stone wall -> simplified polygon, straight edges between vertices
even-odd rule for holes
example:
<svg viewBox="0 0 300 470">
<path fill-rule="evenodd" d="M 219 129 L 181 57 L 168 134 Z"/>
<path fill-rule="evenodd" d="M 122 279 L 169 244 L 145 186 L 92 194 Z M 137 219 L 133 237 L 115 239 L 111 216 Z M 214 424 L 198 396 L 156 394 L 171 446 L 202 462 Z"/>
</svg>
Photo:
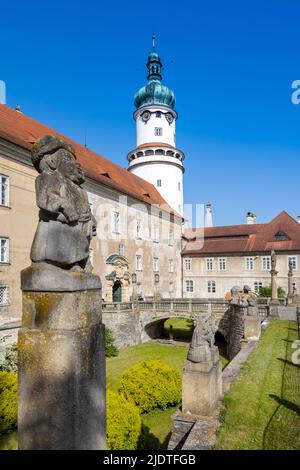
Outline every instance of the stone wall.
<svg viewBox="0 0 300 470">
<path fill-rule="evenodd" d="M 244 326 L 245 318 L 243 314 L 243 309 L 237 306 L 233 305 L 231 307 L 229 322 L 229 328 L 227 340 L 227 355 L 231 361 L 241 349 L 241 343 L 244 337 Z"/>
</svg>

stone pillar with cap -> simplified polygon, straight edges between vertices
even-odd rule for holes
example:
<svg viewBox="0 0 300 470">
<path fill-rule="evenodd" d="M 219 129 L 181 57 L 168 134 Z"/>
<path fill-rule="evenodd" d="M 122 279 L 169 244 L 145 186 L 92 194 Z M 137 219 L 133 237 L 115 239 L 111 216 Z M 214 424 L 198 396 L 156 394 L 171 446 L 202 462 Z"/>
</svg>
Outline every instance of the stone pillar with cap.
<svg viewBox="0 0 300 470">
<path fill-rule="evenodd" d="M 182 385 L 182 412 L 194 415 L 207 416 L 211 416 L 215 410 L 222 394 L 222 372 L 218 349 L 214 344 L 214 336 L 216 329 L 214 322 L 211 316 L 206 316 L 199 319 L 194 330 L 193 335 L 188 354 L 183 370 Z"/>
<path fill-rule="evenodd" d="M 96 222 L 92 214 L 86 193 L 82 186 L 84 177 L 72 146 L 61 138 L 53 136 L 45 136 L 35 143 L 32 150 L 32 161 L 39 173 L 36 182 L 36 192 L 37 204 L 40 209 L 39 221 L 31 251 L 32 264 L 21 272 L 21 287 L 23 294 L 23 309 L 22 324 L 18 338 L 18 431 L 19 449 L 71 450 L 84 449 L 97 450 L 106 448 L 105 385 L 105 338 L 101 315 L 101 282 L 99 276 L 93 275 L 89 254 L 89 246 L 96 229 Z"/>
</svg>

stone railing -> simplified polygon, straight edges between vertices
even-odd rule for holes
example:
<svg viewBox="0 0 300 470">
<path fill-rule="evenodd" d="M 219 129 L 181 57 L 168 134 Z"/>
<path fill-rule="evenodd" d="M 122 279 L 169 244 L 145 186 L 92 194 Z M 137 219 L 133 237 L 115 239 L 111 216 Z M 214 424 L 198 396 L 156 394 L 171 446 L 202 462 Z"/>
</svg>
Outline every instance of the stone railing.
<svg viewBox="0 0 300 470">
<path fill-rule="evenodd" d="M 174 313 L 208 313 L 224 313 L 228 310 L 229 302 L 224 300 L 180 299 L 173 300 L 165 299 L 155 301 L 153 300 L 140 301 L 136 302 L 104 303 L 102 305 L 103 311 L 112 312 L 118 312 L 134 310 L 139 311 L 150 311 Z M 259 316 L 267 317 L 269 313 L 269 305 L 266 303 L 258 305 L 258 310 Z"/>
</svg>

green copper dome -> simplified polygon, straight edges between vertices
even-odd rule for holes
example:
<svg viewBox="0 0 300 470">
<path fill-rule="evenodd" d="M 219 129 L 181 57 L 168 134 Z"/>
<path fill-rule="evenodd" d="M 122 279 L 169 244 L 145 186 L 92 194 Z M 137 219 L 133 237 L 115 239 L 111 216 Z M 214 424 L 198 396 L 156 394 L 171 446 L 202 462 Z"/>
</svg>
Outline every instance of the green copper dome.
<svg viewBox="0 0 300 470">
<path fill-rule="evenodd" d="M 169 88 L 161 83 L 162 77 L 161 71 L 162 69 L 162 65 L 159 54 L 155 51 L 155 43 L 154 41 L 155 37 L 153 37 L 153 50 L 149 54 L 147 63 L 148 73 L 147 77 L 148 83 L 144 86 L 138 90 L 134 97 L 134 103 L 137 109 L 144 106 L 156 104 L 160 105 L 164 105 L 174 109 L 175 103 L 175 96 L 173 91 Z"/>
</svg>

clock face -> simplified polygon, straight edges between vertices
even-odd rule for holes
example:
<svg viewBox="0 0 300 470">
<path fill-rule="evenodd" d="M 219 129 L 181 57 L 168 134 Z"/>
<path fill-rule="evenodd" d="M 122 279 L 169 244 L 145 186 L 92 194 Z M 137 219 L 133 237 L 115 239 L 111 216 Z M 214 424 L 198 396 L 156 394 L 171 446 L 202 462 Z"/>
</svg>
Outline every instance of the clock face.
<svg viewBox="0 0 300 470">
<path fill-rule="evenodd" d="M 152 114 L 148 111 L 144 111 L 142 114 L 142 119 L 145 123 L 146 122 L 150 119 L 151 115 Z"/>
<path fill-rule="evenodd" d="M 174 119 L 172 114 L 170 113 L 166 113 L 166 116 L 165 114 L 167 122 L 170 124 L 173 122 L 173 118 Z"/>
</svg>

